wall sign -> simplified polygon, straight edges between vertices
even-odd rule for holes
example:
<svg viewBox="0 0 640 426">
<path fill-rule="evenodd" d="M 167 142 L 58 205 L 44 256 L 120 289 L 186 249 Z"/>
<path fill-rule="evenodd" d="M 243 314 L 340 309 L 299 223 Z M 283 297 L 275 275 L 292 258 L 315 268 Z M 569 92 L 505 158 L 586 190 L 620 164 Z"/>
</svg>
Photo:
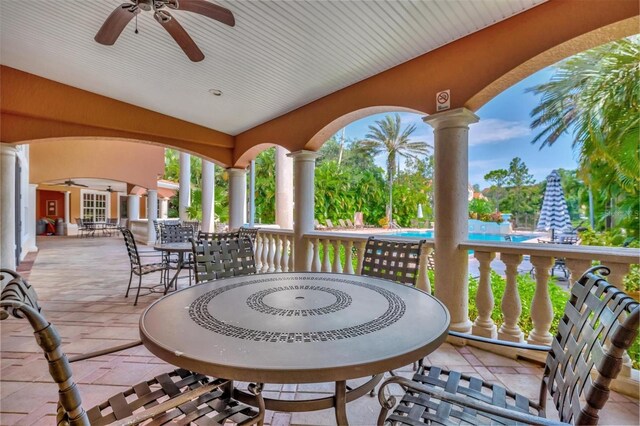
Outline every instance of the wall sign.
<svg viewBox="0 0 640 426">
<path fill-rule="evenodd" d="M 441 91 L 436 94 L 436 103 L 437 111 L 441 111 L 446 110 L 450 108 L 450 89 L 446 89 L 448 90 Z"/>
</svg>

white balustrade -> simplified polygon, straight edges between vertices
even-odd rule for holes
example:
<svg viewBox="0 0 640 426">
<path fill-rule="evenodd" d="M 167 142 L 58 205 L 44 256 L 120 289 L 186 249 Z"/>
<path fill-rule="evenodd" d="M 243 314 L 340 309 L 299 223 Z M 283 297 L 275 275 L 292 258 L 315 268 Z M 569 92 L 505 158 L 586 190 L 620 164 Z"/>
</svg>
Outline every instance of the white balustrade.
<svg viewBox="0 0 640 426">
<path fill-rule="evenodd" d="M 282 229 L 260 228 L 256 238 L 255 258 L 257 271 L 262 273 L 275 272 L 287 272 L 293 270 L 293 252 L 294 248 L 293 241 L 293 231 Z"/>
</svg>

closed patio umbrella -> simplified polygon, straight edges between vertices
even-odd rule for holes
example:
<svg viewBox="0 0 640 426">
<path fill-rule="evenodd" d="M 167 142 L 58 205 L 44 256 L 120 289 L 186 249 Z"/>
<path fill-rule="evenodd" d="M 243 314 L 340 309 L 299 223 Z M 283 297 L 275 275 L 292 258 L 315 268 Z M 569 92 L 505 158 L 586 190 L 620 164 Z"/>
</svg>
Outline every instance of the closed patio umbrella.
<svg viewBox="0 0 640 426">
<path fill-rule="evenodd" d="M 417 217 L 418 219 L 422 219 L 423 217 L 423 212 L 422 205 L 420 204 L 418 204 L 417 213 Z"/>
<path fill-rule="evenodd" d="M 553 170 L 547 178 L 547 185 L 543 199 L 541 211 L 536 230 L 540 231 L 545 230 L 552 230 L 551 239 L 554 240 L 554 231 L 559 230 L 561 231 L 571 226 L 570 219 L 563 191 L 560 180 L 560 176 L 556 170 Z"/>
</svg>

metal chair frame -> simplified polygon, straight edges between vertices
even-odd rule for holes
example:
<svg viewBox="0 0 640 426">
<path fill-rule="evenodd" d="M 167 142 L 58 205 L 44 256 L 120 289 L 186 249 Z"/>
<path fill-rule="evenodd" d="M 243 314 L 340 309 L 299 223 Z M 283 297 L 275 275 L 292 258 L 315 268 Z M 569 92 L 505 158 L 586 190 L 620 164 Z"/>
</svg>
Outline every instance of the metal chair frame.
<svg viewBox="0 0 640 426">
<path fill-rule="evenodd" d="M 253 248 L 251 240 L 247 236 L 213 240 L 203 239 L 195 240 L 191 239 L 194 262 L 195 275 L 196 283 L 228 277 L 244 275 L 255 274 L 256 270 Z"/>
<path fill-rule="evenodd" d="M 561 422 L 585 425 L 597 424 L 599 410 L 603 408 L 609 396 L 609 385 L 622 369 L 622 356 L 637 337 L 640 320 L 640 304 L 602 278 L 609 274 L 609 268 L 597 266 L 590 269 L 572 286 L 570 298 L 566 305 L 563 317 L 550 347 L 503 342 L 451 332 L 453 336 L 525 349 L 549 351 L 537 403 L 501 387 L 457 372 L 444 370 L 438 367 L 422 366 L 411 380 L 399 377 L 390 378 L 381 385 L 378 396 L 382 409 L 377 423 L 408 424 L 426 423 L 441 424 L 476 424 L 489 422 L 493 424 L 512 424 L 516 422 L 528 424 L 559 424 L 545 418 L 547 391 L 552 398 Z M 392 383 L 400 384 L 408 390 L 392 414 L 387 417 L 388 411 L 396 405 L 396 399 L 385 395 L 385 388 Z"/>
<path fill-rule="evenodd" d="M 262 424 L 265 412 L 264 401 L 261 394 L 262 384 L 249 384 L 249 390 L 255 397 L 257 410 L 231 398 L 233 383 L 225 379 L 216 379 L 182 369 L 178 369 L 157 376 L 113 396 L 106 401 L 86 411 L 83 407 L 80 392 L 72 377 L 71 366 L 61 346 L 62 339 L 54 326 L 42 315 L 35 290 L 14 271 L 0 269 L 0 280 L 2 284 L 0 320 L 5 320 L 11 315 L 19 319 L 27 319 L 33 328 L 37 343 L 42 348 L 52 379 L 58 386 L 57 425 L 86 426 L 137 424 L 152 420 L 152 424 L 162 425 L 170 423 L 220 425 L 229 419 L 241 425 Z"/>
<path fill-rule="evenodd" d="M 140 255 L 138 251 L 134 236 L 130 230 L 125 228 L 121 228 L 125 244 L 130 261 L 131 270 L 130 271 L 130 276 L 125 298 L 128 297 L 134 275 L 138 276 L 138 286 L 134 303 L 136 307 L 140 295 L 140 291 L 142 287 L 142 276 L 157 272 L 161 272 L 160 281 L 160 285 L 166 285 L 162 282 L 166 280 L 165 274 L 168 268 L 167 264 L 164 260 L 159 263 L 149 263 L 143 264 L 140 259 Z M 146 287 L 145 288 L 151 289 L 154 287 Z"/>
<path fill-rule="evenodd" d="M 410 241 L 403 241 L 373 237 L 369 237 L 366 244 L 361 271 L 361 275 L 371 276 L 386 279 L 400 283 L 415 286 L 417 281 L 419 269 L 420 256 L 422 247 L 426 240 Z"/>
</svg>

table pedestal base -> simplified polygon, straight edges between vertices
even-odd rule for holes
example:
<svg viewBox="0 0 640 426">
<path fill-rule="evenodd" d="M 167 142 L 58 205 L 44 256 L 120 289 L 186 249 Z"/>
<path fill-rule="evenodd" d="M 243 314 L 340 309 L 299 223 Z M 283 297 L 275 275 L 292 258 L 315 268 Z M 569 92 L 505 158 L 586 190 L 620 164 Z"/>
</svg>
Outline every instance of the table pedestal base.
<svg viewBox="0 0 640 426">
<path fill-rule="evenodd" d="M 336 420 L 338 425 L 348 425 L 346 409 L 346 403 L 350 402 L 359 398 L 373 390 L 378 383 L 382 380 L 384 373 L 373 376 L 369 381 L 356 388 L 348 389 L 345 381 L 340 381 L 336 382 L 335 395 L 322 398 L 303 400 L 284 400 L 264 398 L 266 409 L 274 411 L 289 412 L 297 412 L 316 411 L 335 407 Z M 255 404 L 255 396 L 249 394 L 238 389 L 234 389 L 233 397 L 239 401 L 248 405 Z"/>
</svg>

